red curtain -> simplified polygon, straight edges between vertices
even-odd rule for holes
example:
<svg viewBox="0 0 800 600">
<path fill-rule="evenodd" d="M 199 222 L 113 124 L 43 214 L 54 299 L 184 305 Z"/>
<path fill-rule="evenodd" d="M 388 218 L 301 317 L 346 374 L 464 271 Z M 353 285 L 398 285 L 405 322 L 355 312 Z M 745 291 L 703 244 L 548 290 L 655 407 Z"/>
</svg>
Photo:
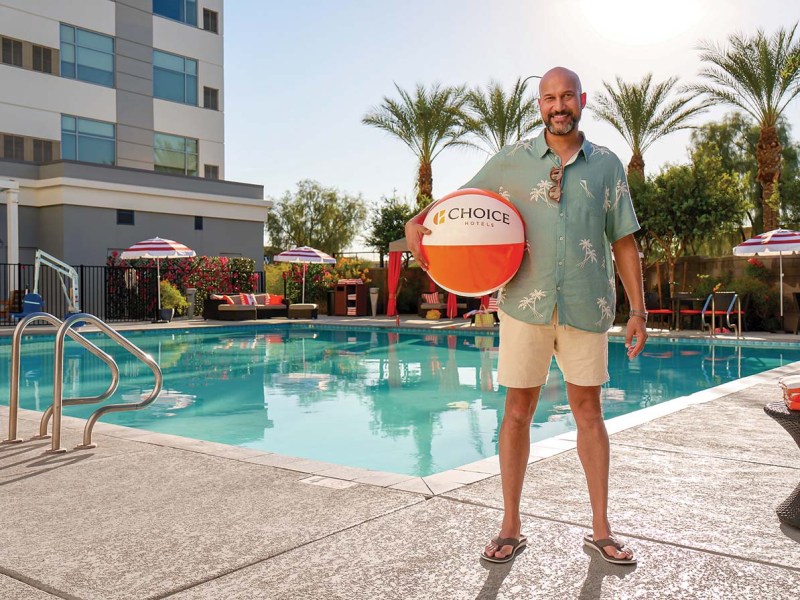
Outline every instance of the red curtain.
<svg viewBox="0 0 800 600">
<path fill-rule="evenodd" d="M 457 314 L 457 299 L 455 294 L 449 293 L 447 298 L 446 315 L 449 318 L 454 318 Z"/>
<path fill-rule="evenodd" d="M 387 316 L 394 316 L 398 314 L 397 307 L 397 291 L 400 277 L 402 253 L 401 251 L 389 252 L 388 281 L 388 299 L 386 313 Z"/>
</svg>

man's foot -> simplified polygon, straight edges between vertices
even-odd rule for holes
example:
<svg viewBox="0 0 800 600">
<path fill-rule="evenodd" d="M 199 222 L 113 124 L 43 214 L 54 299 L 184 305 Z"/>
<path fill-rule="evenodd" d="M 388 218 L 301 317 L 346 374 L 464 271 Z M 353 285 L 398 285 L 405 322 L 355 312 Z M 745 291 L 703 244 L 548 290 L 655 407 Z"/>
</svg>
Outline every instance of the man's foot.
<svg viewBox="0 0 800 600">
<path fill-rule="evenodd" d="M 603 538 L 595 539 L 592 534 L 586 534 L 583 539 L 585 546 L 600 553 L 601 557 L 606 561 L 614 564 L 627 565 L 633 565 L 637 563 L 632 550 L 616 540 L 613 536 L 609 535 Z"/>
<path fill-rule="evenodd" d="M 488 561 L 498 563 L 504 563 L 513 559 L 517 553 L 527 546 L 527 537 L 521 534 L 518 538 L 507 538 L 497 537 L 493 539 L 485 547 L 480 557 Z"/>
</svg>

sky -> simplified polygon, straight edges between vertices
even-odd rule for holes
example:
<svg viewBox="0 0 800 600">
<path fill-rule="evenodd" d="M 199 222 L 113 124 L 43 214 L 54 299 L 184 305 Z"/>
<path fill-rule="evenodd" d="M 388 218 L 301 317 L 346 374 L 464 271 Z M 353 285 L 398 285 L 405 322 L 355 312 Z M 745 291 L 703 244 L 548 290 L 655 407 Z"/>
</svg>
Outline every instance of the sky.
<svg viewBox="0 0 800 600">
<path fill-rule="evenodd" d="M 696 82 L 702 65 L 697 47 L 702 40 L 724 45 L 733 32 L 752 34 L 760 27 L 769 33 L 800 21 L 800 3 L 795 0 L 424 0 L 226 0 L 224 11 L 226 179 L 263 185 L 266 198 L 278 198 L 302 179 L 312 179 L 350 194 L 361 194 L 370 206 L 395 193 L 414 202 L 417 159 L 403 143 L 383 131 L 361 124 L 362 117 L 386 97 L 397 97 L 395 84 L 409 90 L 420 84 L 485 86 L 494 79 L 509 90 L 517 78 L 542 74 L 555 65 L 565 66 L 579 73 L 590 106 L 603 81 L 613 82 L 617 76 L 628 82 L 638 82 L 650 71 L 656 83 L 676 75 L 681 83 Z M 439 197 L 464 185 L 490 156 L 479 150 L 448 148 L 433 163 L 434 197 Z M 690 133 L 681 130 L 656 143 L 644 154 L 647 174 L 657 173 L 664 164 L 686 162 Z M 589 140 L 611 148 L 627 166 L 631 154 L 619 133 L 584 110 L 580 126 Z M 800 101 L 797 97 L 786 113 L 796 141 L 800 138 Z M 694 120 L 698 124 L 720 119 L 731 107 L 718 106 Z"/>
</svg>

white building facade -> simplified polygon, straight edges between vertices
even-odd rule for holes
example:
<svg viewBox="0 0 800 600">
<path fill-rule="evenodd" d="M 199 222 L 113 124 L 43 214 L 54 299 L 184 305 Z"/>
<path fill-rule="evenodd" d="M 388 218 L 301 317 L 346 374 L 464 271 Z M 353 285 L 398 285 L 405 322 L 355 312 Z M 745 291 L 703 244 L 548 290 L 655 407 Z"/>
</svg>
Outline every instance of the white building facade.
<svg viewBox="0 0 800 600">
<path fill-rule="evenodd" d="M 262 186 L 225 181 L 224 151 L 223 0 L 0 0 L 0 181 L 14 182 L 19 191 L 0 191 L 5 210 L 0 210 L 0 262 L 31 262 L 37 246 L 71 264 L 102 265 L 109 254 L 153 236 L 176 239 L 193 248 L 199 255 L 249 257 L 260 263 L 263 252 L 263 222 L 268 208 Z"/>
</svg>

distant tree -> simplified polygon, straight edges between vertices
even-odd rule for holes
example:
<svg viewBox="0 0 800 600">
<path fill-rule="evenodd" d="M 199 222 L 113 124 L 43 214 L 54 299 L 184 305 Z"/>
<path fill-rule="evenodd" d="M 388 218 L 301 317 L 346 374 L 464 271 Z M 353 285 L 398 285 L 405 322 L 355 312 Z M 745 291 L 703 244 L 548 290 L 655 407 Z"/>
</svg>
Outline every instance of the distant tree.
<svg viewBox="0 0 800 600">
<path fill-rule="evenodd" d="M 743 207 L 730 199 L 740 197 L 739 180 L 723 170 L 718 155 L 696 155 L 690 165 L 667 166 L 656 176 L 647 180 L 638 180 L 631 189 L 638 217 L 646 238 L 651 260 L 662 259 L 667 263 L 670 295 L 675 295 L 675 263 L 694 243 L 736 229 L 743 218 Z"/>
<path fill-rule="evenodd" d="M 760 202 L 763 214 L 763 229 L 768 231 L 777 228 L 780 202 L 778 183 L 780 179 L 782 146 L 777 131 L 777 122 L 790 102 L 800 93 L 800 40 L 795 38 L 797 23 L 790 29 L 780 28 L 770 37 L 760 28 L 752 38 L 740 33 L 730 35 L 726 47 L 705 41 L 700 47 L 702 61 L 707 64 L 700 74 L 708 83 L 691 85 L 688 89 L 705 94 L 714 101 L 732 105 L 742 110 L 755 120 L 759 128 L 759 136 L 756 147 L 757 174 L 756 178 L 761 187 Z"/>
<path fill-rule="evenodd" d="M 312 180 L 302 180 L 297 185 L 297 189 L 294 193 L 287 191 L 274 204 L 266 219 L 266 229 L 271 246 L 283 250 L 298 246 L 307 245 L 331 254 L 338 254 L 351 243 L 361 231 L 367 212 L 366 206 L 361 196 L 353 196 L 342 193 L 333 188 L 327 188 Z"/>
<path fill-rule="evenodd" d="M 745 195 L 744 203 L 747 208 L 747 217 L 755 231 L 762 231 L 763 227 L 761 196 L 761 188 L 756 179 L 758 170 L 756 155 L 756 148 L 760 132 L 759 128 L 755 123 L 740 112 L 733 112 L 728 114 L 719 122 L 706 123 L 692 132 L 690 151 L 691 155 L 714 153 L 719 155 L 723 170 L 737 174 L 742 180 L 742 190 Z M 785 118 L 780 117 L 776 126 L 778 138 L 782 147 L 782 167 L 779 182 L 779 194 L 781 201 L 782 214 L 781 225 L 796 227 L 800 219 L 800 161 L 798 157 L 799 144 L 791 140 L 791 129 Z M 739 236 L 744 240 L 744 231 Z"/>
<path fill-rule="evenodd" d="M 693 98 L 685 95 L 669 98 L 677 82 L 677 78 L 673 77 L 656 84 L 652 84 L 652 74 L 648 73 L 639 83 L 626 83 L 620 77 L 616 77 L 616 87 L 604 81 L 605 94 L 600 94 L 591 108 L 597 119 L 611 124 L 622 136 L 633 153 L 627 169 L 629 179 L 636 175 L 643 179 L 645 165 L 643 154 L 652 144 L 665 136 L 676 131 L 693 127 L 688 120 L 707 109 L 707 103 L 698 103 L 691 105 Z"/>
<path fill-rule="evenodd" d="M 467 93 L 467 109 L 470 116 L 469 126 L 472 134 L 476 136 L 480 143 L 475 145 L 493 155 L 507 144 L 521 140 L 543 124 L 535 101 L 537 97 L 532 94 L 526 97 L 526 83 L 519 77 L 507 95 L 500 83 L 493 81 L 484 89 L 479 87 Z"/>
<path fill-rule="evenodd" d="M 384 257 L 389 251 L 389 243 L 404 237 L 404 225 L 415 213 L 411 206 L 406 203 L 404 199 L 398 198 L 395 193 L 391 198 L 382 197 L 379 207 L 374 211 L 371 228 L 365 239 L 366 244 L 380 254 L 380 267 L 384 267 Z"/>
<path fill-rule="evenodd" d="M 464 105 L 466 101 L 466 92 L 464 86 L 446 87 L 436 84 L 427 89 L 419 83 L 413 95 L 395 84 L 400 100 L 383 97 L 383 103 L 378 107 L 374 108 L 363 117 L 362 123 L 381 129 L 395 136 L 408 146 L 419 160 L 416 203 L 418 209 L 425 207 L 433 199 L 433 185 L 432 162 L 446 147 L 458 145 L 466 145 L 464 138 L 467 132 Z"/>
</svg>

